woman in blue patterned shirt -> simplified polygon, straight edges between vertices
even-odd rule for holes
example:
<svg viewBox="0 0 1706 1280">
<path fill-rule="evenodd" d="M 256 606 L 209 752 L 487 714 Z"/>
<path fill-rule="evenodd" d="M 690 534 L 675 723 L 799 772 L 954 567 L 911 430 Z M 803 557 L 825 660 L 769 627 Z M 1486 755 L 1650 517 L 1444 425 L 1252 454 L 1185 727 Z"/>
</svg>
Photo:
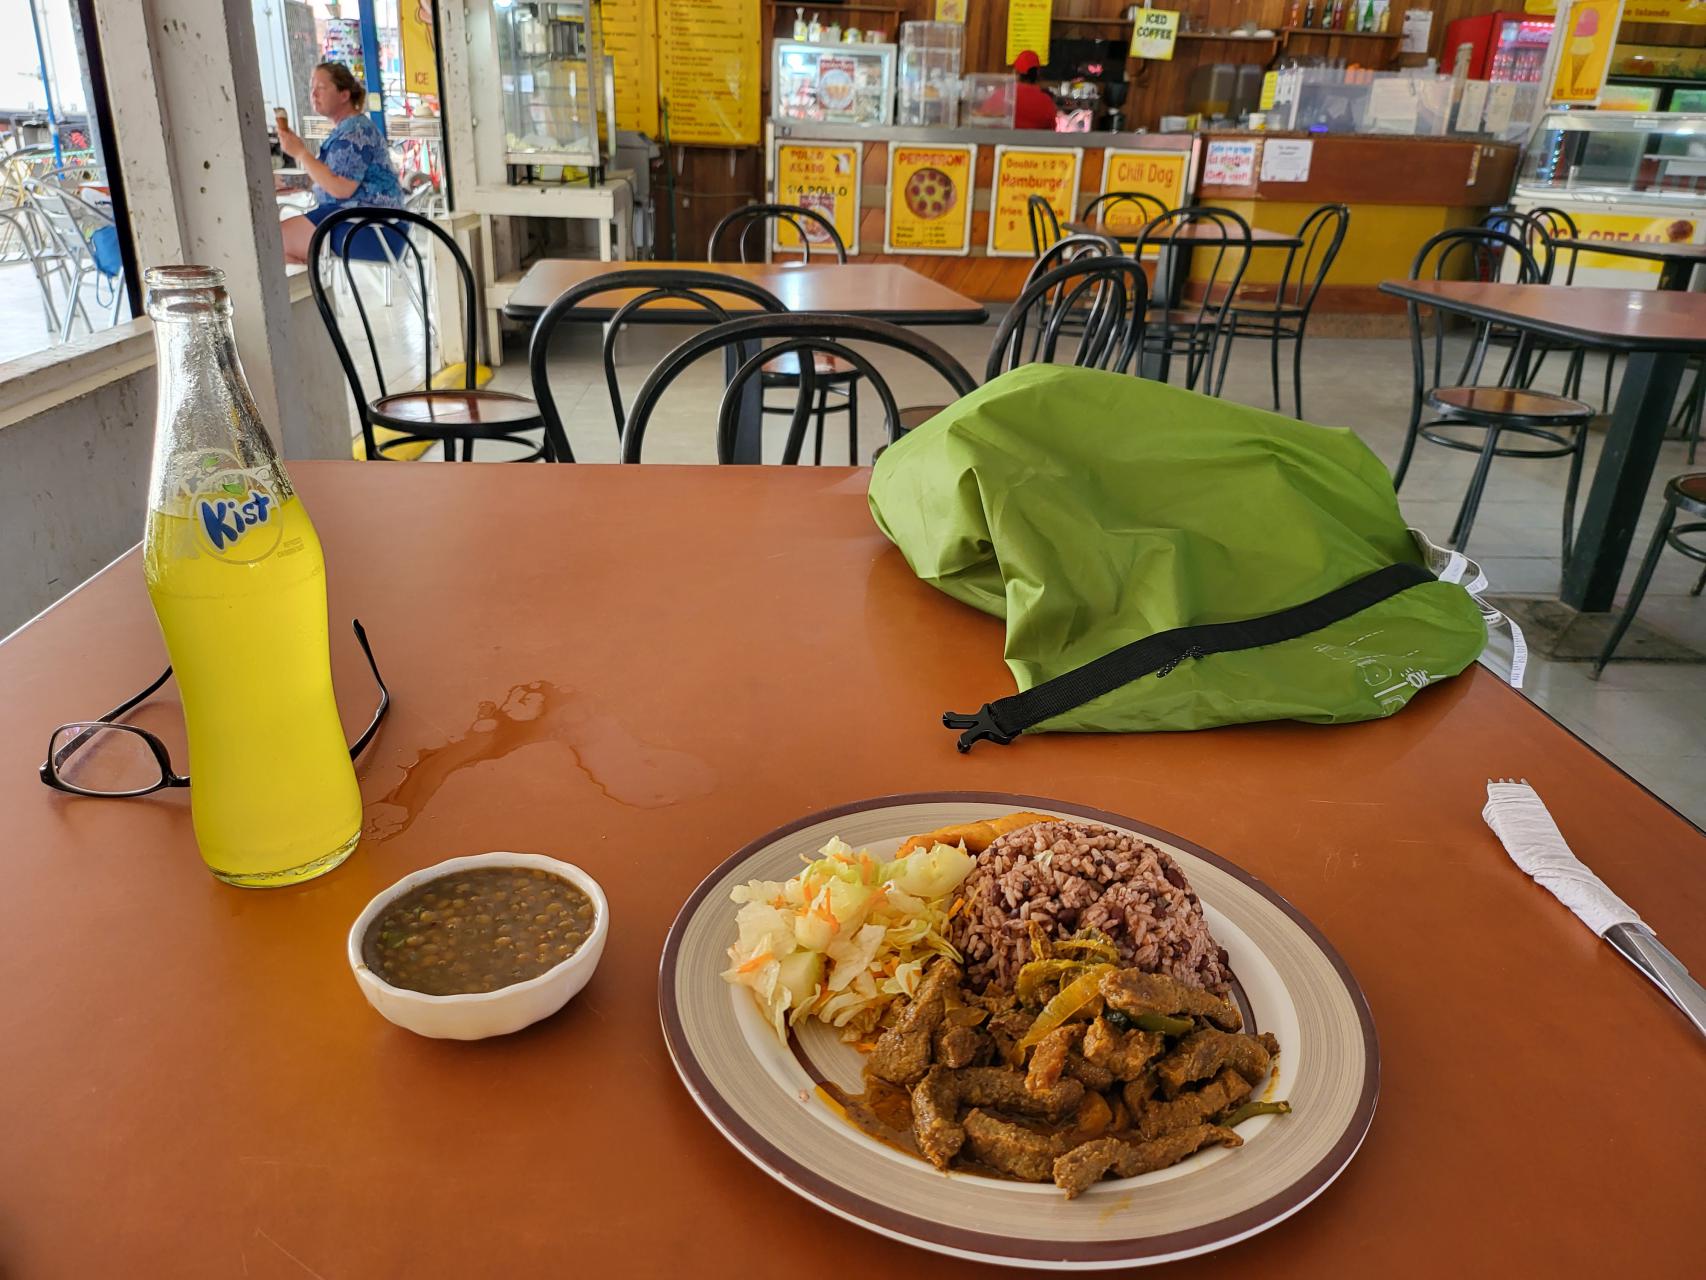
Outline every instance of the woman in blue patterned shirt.
<svg viewBox="0 0 1706 1280">
<path fill-rule="evenodd" d="M 304 263 L 316 225 L 336 209 L 348 206 L 402 208 L 404 201 L 398 177 L 391 164 L 384 137 L 364 111 L 366 90 L 343 63 L 323 62 L 313 70 L 310 87 L 311 110 L 332 122 L 333 129 L 314 156 L 307 142 L 288 127 L 280 113 L 278 131 L 281 151 L 299 161 L 314 181 L 315 207 L 303 217 L 286 219 L 281 225 L 286 263 Z M 363 230 L 349 253 L 352 258 L 383 259 L 375 230 Z M 333 230 L 331 249 L 340 253 L 350 228 L 344 225 Z M 401 252 L 401 235 L 387 230 L 393 253 Z"/>
</svg>

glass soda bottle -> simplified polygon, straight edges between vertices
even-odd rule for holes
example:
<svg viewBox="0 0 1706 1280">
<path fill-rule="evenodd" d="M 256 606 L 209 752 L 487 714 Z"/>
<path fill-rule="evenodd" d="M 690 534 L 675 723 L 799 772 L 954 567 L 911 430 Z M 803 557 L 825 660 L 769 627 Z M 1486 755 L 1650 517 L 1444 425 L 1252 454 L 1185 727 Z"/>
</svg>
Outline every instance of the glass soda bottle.
<svg viewBox="0 0 1706 1280">
<path fill-rule="evenodd" d="M 307 880 L 339 865 L 355 848 L 361 829 L 361 799 L 334 698 L 329 657 L 325 571 L 321 545 L 261 423 L 237 356 L 223 272 L 203 266 L 166 266 L 144 273 L 157 350 L 157 422 L 143 547 L 147 587 L 174 667 L 188 732 L 191 812 L 200 855 L 218 879 L 244 887 L 274 887 Z"/>
</svg>

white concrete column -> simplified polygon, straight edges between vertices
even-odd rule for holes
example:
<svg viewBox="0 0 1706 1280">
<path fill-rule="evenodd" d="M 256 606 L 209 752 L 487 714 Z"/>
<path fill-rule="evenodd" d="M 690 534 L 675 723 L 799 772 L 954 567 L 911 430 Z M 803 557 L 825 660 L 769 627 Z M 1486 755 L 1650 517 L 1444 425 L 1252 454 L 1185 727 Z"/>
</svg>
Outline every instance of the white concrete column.
<svg viewBox="0 0 1706 1280">
<path fill-rule="evenodd" d="M 238 348 L 258 407 L 286 457 L 348 457 L 350 420 L 346 385 L 311 342 L 294 340 L 250 0 L 95 0 L 113 108 L 117 149 L 141 265 L 195 261 L 225 270 L 233 300 Z"/>
</svg>

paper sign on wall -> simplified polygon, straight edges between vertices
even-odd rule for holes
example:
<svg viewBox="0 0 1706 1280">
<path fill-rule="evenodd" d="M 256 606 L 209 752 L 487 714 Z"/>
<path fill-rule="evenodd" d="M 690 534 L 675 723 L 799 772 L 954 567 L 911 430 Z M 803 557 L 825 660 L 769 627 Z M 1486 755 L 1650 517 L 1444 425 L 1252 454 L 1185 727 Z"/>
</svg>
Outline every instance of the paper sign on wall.
<svg viewBox="0 0 1706 1280">
<path fill-rule="evenodd" d="M 1137 11 L 1130 48 L 1131 57 L 1152 60 L 1169 60 L 1173 59 L 1180 15 L 1178 11 L 1145 8 Z"/>
<path fill-rule="evenodd" d="M 1306 182 L 1309 177 L 1314 142 L 1309 139 L 1286 139 L 1277 137 L 1264 140 L 1260 172 L 1262 182 Z"/>
<path fill-rule="evenodd" d="M 1554 42 L 1558 50 L 1558 60 L 1551 95 L 1554 105 L 1591 106 L 1598 102 L 1609 70 L 1611 54 L 1623 15 L 1623 0 L 1573 0 L 1563 18 L 1569 30 L 1554 33 Z"/>
<path fill-rule="evenodd" d="M 1011 66 L 1019 54 L 1028 50 L 1036 54 L 1042 64 L 1047 64 L 1050 57 L 1050 29 L 1052 17 L 1052 0 L 1009 0 L 1005 64 Z"/>
<path fill-rule="evenodd" d="M 659 89 L 667 116 L 668 134 L 673 142 L 719 145 L 753 145 L 760 135 L 760 6 L 757 0 L 658 0 Z"/>
<path fill-rule="evenodd" d="M 409 4 L 405 1 L 398 8 L 399 34 L 406 92 L 434 96 L 438 94 L 437 64 L 434 50 L 436 34 L 433 9 L 430 3 Z"/>
<path fill-rule="evenodd" d="M 1430 9 L 1409 9 L 1405 11 L 1402 28 L 1401 53 L 1427 53 L 1433 15 Z"/>
<path fill-rule="evenodd" d="M 1185 204 L 1185 186 L 1190 154 L 1180 151 L 1139 151 L 1109 150 L 1105 152 L 1102 192 L 1139 192 L 1156 197 L 1171 210 Z M 1152 206 L 1147 213 L 1136 201 L 1113 201 L 1102 206 L 1102 226 L 1110 232 L 1136 232 L 1154 212 Z"/>
<path fill-rule="evenodd" d="M 600 0 L 601 35 L 604 51 L 612 60 L 617 84 L 622 87 L 616 98 L 617 128 L 637 131 L 654 138 L 660 135 L 659 122 L 656 22 L 656 5 L 649 0 Z"/>
<path fill-rule="evenodd" d="M 1510 130 L 1514 116 L 1517 93 L 1517 84 L 1513 82 L 1493 82 L 1488 91 L 1484 124 L 1485 132 L 1496 137 L 1502 137 Z"/>
<path fill-rule="evenodd" d="M 858 213 L 860 186 L 860 144 L 807 144 L 778 142 L 775 148 L 775 194 L 777 203 L 801 206 L 822 214 L 833 225 L 850 254 L 858 254 Z M 779 219 L 774 222 L 774 247 L 781 250 L 797 250 L 800 246 L 800 234 L 790 222 Z M 806 223 L 806 237 L 812 249 L 833 250 L 828 235 L 814 223 Z"/>
<path fill-rule="evenodd" d="M 967 0 L 935 0 L 934 16 L 936 21 L 943 22 L 952 22 L 964 24 L 966 19 Z"/>
<path fill-rule="evenodd" d="M 1254 140 L 1219 140 L 1210 140 L 1206 147 L 1202 180 L 1202 186 L 1251 186 L 1255 180 L 1258 142 Z"/>
<path fill-rule="evenodd" d="M 1699 0 L 1626 0 L 1623 18 L 1633 23 L 1655 23 L 1701 25 L 1706 24 L 1706 5 Z M 1557 10 L 1557 0 L 1525 0 L 1523 8 L 1526 13 L 1536 15 L 1553 15 Z"/>
<path fill-rule="evenodd" d="M 977 145 L 910 145 L 893 143 L 889 149 L 887 204 L 885 217 L 884 252 L 944 255 L 966 255 L 971 251 L 970 233 Z"/>
<path fill-rule="evenodd" d="M 1075 217 L 1082 151 L 1076 148 L 1022 149 L 997 145 L 987 248 L 991 255 L 1028 256 L 1033 254 L 1029 217 L 1029 200 L 1033 195 L 1045 198 L 1061 225 Z"/>
</svg>

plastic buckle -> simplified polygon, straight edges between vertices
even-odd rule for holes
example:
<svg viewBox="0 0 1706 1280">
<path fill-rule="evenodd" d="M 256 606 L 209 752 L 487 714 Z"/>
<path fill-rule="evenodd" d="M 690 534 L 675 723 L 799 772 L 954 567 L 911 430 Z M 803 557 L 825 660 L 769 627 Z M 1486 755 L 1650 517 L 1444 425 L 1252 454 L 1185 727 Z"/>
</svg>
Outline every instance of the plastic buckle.
<svg viewBox="0 0 1706 1280">
<path fill-rule="evenodd" d="M 949 712 L 942 715 L 943 725 L 951 729 L 963 730 L 957 742 L 957 748 L 960 753 L 967 753 L 976 742 L 990 740 L 1002 745 L 1010 744 L 1017 735 L 1001 728 L 996 719 L 992 704 L 986 703 L 973 715 Z"/>
</svg>

